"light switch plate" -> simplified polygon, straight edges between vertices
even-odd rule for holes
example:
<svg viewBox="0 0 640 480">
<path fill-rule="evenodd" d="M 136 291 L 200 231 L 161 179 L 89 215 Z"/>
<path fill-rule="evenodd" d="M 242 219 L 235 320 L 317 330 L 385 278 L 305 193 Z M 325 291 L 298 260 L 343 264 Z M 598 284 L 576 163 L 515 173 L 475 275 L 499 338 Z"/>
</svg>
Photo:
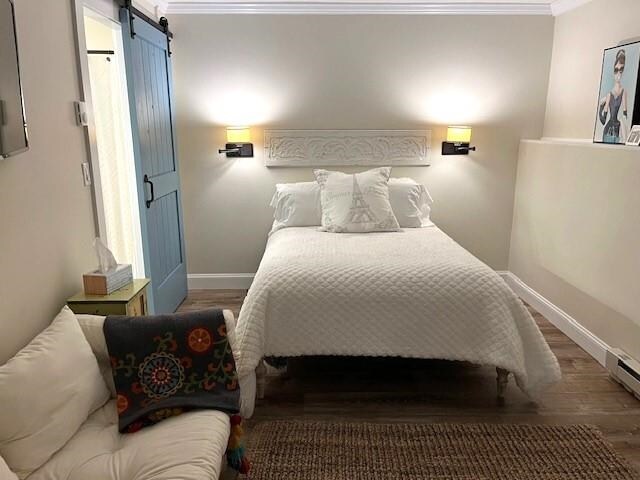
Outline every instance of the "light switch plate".
<svg viewBox="0 0 640 480">
<path fill-rule="evenodd" d="M 74 104 L 76 119 L 77 124 L 80 126 L 88 126 L 88 117 L 86 109 L 86 102 L 75 101 Z"/>
<path fill-rule="evenodd" d="M 91 174 L 90 167 L 88 162 L 85 162 L 81 164 L 83 177 L 83 182 L 84 186 L 91 186 L 92 184 Z"/>
</svg>

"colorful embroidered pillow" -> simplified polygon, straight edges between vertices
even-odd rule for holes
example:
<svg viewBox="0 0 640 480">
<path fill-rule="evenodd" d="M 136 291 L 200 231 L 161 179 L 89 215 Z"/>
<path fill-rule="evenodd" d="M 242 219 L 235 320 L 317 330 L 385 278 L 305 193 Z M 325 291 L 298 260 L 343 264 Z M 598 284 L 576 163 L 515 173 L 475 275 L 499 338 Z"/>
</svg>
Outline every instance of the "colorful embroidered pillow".
<svg viewBox="0 0 640 480">
<path fill-rule="evenodd" d="M 227 336 L 225 320 L 222 311 L 217 309 L 190 313 L 141 317 L 108 316 L 104 323 L 104 333 L 109 353 L 117 396 L 117 404 L 120 431 L 129 433 L 194 408 L 208 408 L 233 413 L 238 413 L 240 395 L 234 359 Z"/>
<path fill-rule="evenodd" d="M 315 170 L 314 174 L 321 189 L 322 219 L 322 230 L 337 233 L 357 233 L 391 231 L 399 231 L 399 225 L 390 204 L 388 183 L 392 167 L 382 167 L 356 174 L 352 174 L 323 170 Z"/>
</svg>

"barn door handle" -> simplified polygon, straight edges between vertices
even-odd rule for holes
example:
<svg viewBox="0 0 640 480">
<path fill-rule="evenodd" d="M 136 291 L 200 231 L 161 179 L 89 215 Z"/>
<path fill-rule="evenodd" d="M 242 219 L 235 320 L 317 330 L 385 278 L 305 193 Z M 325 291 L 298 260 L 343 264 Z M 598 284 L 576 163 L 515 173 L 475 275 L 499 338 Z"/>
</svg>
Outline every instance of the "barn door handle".
<svg viewBox="0 0 640 480">
<path fill-rule="evenodd" d="M 153 182 L 150 181 L 148 175 L 145 174 L 143 180 L 144 183 L 150 185 L 151 198 L 145 202 L 147 208 L 150 208 L 151 204 L 155 199 L 154 190 L 154 186 Z"/>
</svg>

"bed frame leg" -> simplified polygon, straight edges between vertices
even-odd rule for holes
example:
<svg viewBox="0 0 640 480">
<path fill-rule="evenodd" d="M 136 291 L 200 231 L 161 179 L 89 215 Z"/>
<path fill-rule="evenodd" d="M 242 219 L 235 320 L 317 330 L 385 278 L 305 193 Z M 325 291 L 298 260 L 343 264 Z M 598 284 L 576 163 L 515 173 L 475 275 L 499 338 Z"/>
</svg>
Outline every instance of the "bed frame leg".
<svg viewBox="0 0 640 480">
<path fill-rule="evenodd" d="M 497 374 L 497 395 L 499 400 L 504 400 L 504 396 L 509 380 L 509 376 L 510 372 L 508 370 L 498 367 L 496 368 Z"/>
<path fill-rule="evenodd" d="M 261 359 L 256 369 L 256 395 L 257 399 L 263 399 L 265 395 L 266 380 L 266 376 L 267 370 L 265 365 L 264 360 Z"/>
</svg>

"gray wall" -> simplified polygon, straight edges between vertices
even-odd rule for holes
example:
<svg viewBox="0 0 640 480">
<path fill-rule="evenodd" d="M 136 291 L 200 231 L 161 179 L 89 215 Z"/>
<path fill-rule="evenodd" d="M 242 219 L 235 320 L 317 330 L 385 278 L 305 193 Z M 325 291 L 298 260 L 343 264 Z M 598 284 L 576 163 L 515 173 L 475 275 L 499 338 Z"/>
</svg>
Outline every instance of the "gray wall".
<svg viewBox="0 0 640 480">
<path fill-rule="evenodd" d="M 31 149 L 26 153 L 0 161 L 0 362 L 6 360 L 48 325 L 70 295 L 81 288 L 81 274 L 95 265 L 92 247 L 94 228 L 90 188 L 83 187 L 80 164 L 86 159 L 83 130 L 75 125 L 72 103 L 79 94 L 70 2 L 58 0 L 16 1 L 21 68 Z"/>
<path fill-rule="evenodd" d="M 539 137 L 542 133 L 553 32 L 552 17 L 470 16 L 250 16 L 176 15 L 169 18 L 175 35 L 173 60 L 188 264 L 189 273 L 251 273 L 257 269 L 273 214 L 268 205 L 276 182 L 312 180 L 311 169 L 268 169 L 263 166 L 262 128 L 327 129 L 382 129 L 433 128 L 434 157 L 430 168 L 395 168 L 394 176 L 411 176 L 427 185 L 436 201 L 432 215 L 436 223 L 460 243 L 496 269 L 507 268 L 519 139 Z M 224 142 L 224 125 L 251 124 L 256 151 L 255 159 L 227 159 L 216 154 Z M 473 141 L 479 152 L 468 157 L 440 157 L 439 151 L 446 125 L 463 123 L 474 126 Z"/>
</svg>

